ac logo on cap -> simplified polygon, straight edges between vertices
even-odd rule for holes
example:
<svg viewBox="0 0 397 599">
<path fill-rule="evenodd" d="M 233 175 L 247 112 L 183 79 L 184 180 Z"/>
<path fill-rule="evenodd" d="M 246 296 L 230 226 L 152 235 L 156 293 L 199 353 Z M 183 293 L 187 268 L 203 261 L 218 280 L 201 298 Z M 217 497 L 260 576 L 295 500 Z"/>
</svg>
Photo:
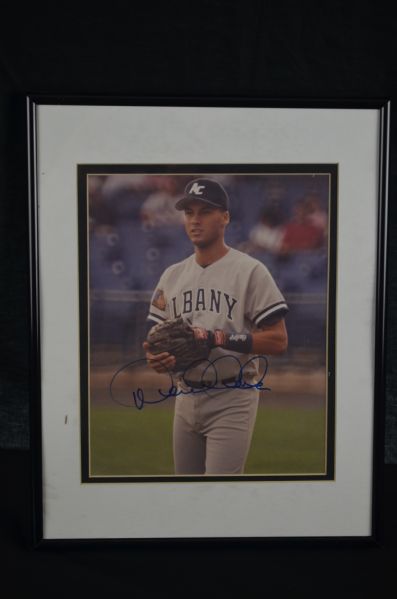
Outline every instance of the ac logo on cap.
<svg viewBox="0 0 397 599">
<path fill-rule="evenodd" d="M 205 189 L 205 185 L 200 185 L 196 182 L 195 182 L 190 189 L 189 194 L 202 195 L 202 189 Z"/>
</svg>

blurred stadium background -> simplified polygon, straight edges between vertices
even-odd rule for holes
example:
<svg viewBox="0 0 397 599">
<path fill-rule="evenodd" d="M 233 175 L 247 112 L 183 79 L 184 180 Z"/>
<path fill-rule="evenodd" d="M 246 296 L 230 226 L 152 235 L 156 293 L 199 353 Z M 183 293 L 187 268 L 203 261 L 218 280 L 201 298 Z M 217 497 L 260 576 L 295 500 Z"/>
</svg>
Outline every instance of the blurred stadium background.
<svg viewBox="0 0 397 599">
<path fill-rule="evenodd" d="M 88 176 L 89 222 L 90 384 L 90 476 L 172 475 L 172 400 L 139 411 L 133 407 L 124 407 L 110 400 L 109 385 L 113 374 L 124 364 L 143 357 L 142 345 L 146 331 L 146 319 L 150 298 L 163 269 L 191 254 L 193 249 L 184 231 L 182 214 L 173 207 L 192 175 L 100 174 Z M 246 473 L 263 474 L 324 474 L 326 454 L 326 355 L 329 175 L 309 174 L 208 175 L 222 183 L 228 190 L 231 202 L 231 219 L 226 236 L 227 244 L 250 254 L 267 266 L 287 300 L 290 310 L 286 320 L 289 337 L 289 350 L 281 357 L 271 357 L 267 382 L 272 391 L 262 393 L 258 417 Z M 137 375 L 127 372 L 117 382 L 116 392 L 122 403 L 132 406 L 131 389 L 137 387 Z M 143 368 L 139 375 L 147 389 L 152 385 L 153 392 L 167 382 Z"/>
</svg>

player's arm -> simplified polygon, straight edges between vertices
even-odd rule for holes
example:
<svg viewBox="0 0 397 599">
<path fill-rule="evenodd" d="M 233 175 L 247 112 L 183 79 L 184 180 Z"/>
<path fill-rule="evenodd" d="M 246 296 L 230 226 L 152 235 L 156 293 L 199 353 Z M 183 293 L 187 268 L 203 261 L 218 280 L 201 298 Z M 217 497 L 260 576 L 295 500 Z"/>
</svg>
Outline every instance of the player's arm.
<svg viewBox="0 0 397 599">
<path fill-rule="evenodd" d="M 247 338 L 246 345 L 251 348 L 245 353 L 252 353 L 258 355 L 276 355 L 284 353 L 288 346 L 288 336 L 285 321 L 285 317 L 289 310 L 288 306 L 269 271 L 263 264 L 257 263 L 251 273 L 246 296 L 247 303 L 245 313 L 246 318 L 251 322 L 251 333 Z"/>
<path fill-rule="evenodd" d="M 264 324 L 259 326 L 260 331 L 252 333 L 252 353 L 257 354 L 262 354 L 275 355 L 284 353 L 288 346 L 288 336 L 284 318 L 283 318 L 272 324 Z"/>
</svg>

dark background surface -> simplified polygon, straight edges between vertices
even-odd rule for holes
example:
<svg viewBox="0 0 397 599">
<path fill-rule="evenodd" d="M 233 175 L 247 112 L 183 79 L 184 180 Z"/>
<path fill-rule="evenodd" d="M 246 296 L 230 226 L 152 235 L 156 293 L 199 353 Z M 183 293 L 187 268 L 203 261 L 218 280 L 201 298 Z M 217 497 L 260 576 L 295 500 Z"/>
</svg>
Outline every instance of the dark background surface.
<svg viewBox="0 0 397 599">
<path fill-rule="evenodd" d="M 208 593 L 207 574 L 218 573 L 212 594 L 234 594 L 264 595 L 272 587 L 285 597 L 292 591 L 314 593 L 320 584 L 322 593 L 358 596 L 386 595 L 385 582 L 391 581 L 396 554 L 396 521 L 393 505 L 396 499 L 397 429 L 396 322 L 393 316 L 397 302 L 396 254 L 397 124 L 397 21 L 388 3 L 381 1 L 321 2 L 204 0 L 191 6 L 186 2 L 114 2 L 105 6 L 94 4 L 35 2 L 23 7 L 17 3 L 3 4 L 0 25 L 0 216 L 1 279 L 0 322 L 1 329 L 0 448 L 3 489 L 1 496 L 1 537 L 8 554 L 4 580 L 16 586 L 15 596 L 34 590 L 51 590 L 52 580 L 57 579 L 57 595 L 66 596 L 79 585 L 97 592 L 146 592 L 146 596 L 154 595 L 154 584 L 164 595 Z M 29 527 L 29 432 L 28 423 L 29 375 L 27 169 L 25 131 L 25 97 L 27 93 L 122 95 L 139 96 L 305 98 L 343 99 L 386 98 L 392 100 L 389 209 L 388 294 L 386 349 L 386 404 L 383 482 L 380 486 L 383 548 L 284 549 L 232 548 L 151 549 L 109 550 L 30 550 L 26 544 Z M 342 575 L 348 576 L 345 586 L 340 581 Z M 262 585 L 253 593 L 254 581 Z"/>
</svg>

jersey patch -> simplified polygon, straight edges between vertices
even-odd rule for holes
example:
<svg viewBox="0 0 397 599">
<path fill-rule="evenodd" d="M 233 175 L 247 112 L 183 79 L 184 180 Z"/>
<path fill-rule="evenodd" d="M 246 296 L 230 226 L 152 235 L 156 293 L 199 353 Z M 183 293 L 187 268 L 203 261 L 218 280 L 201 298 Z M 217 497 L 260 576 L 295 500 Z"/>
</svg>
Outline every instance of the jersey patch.
<svg viewBox="0 0 397 599">
<path fill-rule="evenodd" d="M 152 304 L 157 308 L 162 311 L 165 311 L 166 307 L 166 300 L 163 289 L 158 289 L 155 293 L 154 298 L 153 296 Z"/>
</svg>

